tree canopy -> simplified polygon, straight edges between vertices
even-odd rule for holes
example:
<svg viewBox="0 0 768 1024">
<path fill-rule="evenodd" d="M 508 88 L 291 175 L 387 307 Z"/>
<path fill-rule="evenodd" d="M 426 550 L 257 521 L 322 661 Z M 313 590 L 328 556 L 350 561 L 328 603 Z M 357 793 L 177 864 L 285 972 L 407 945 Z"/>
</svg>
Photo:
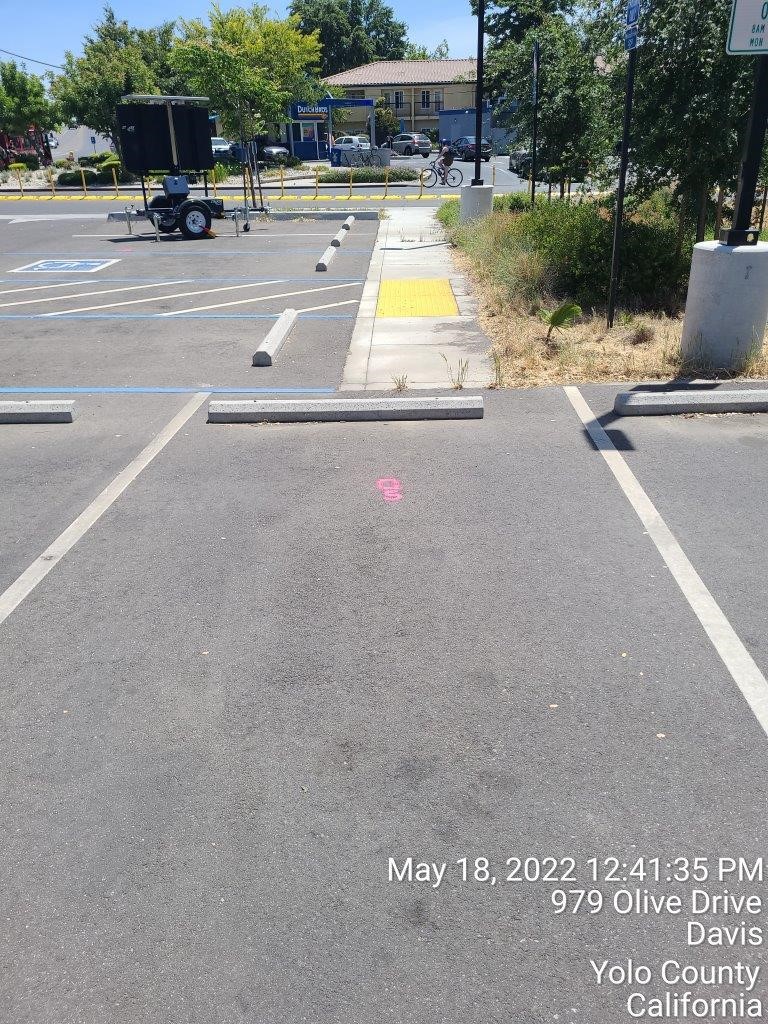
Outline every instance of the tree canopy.
<svg viewBox="0 0 768 1024">
<path fill-rule="evenodd" d="M 250 135 L 263 131 L 266 124 L 283 120 L 290 101 L 297 98 L 315 99 L 319 91 L 317 73 L 320 63 L 320 43 L 316 32 L 305 34 L 299 30 L 299 19 L 294 16 L 281 20 L 267 18 L 266 7 L 233 8 L 224 12 L 218 4 L 212 4 L 207 23 L 199 19 L 180 22 L 180 36 L 170 54 L 170 64 L 190 85 L 194 91 L 208 96 L 229 134 L 239 134 L 241 127 Z"/>
<path fill-rule="evenodd" d="M 59 116 L 55 106 L 47 97 L 43 81 L 36 75 L 28 73 L 14 62 L 0 62 L 0 127 L 13 134 L 25 132 L 31 125 L 44 131 L 52 129 L 57 122 Z"/>
<path fill-rule="evenodd" d="M 379 59 L 403 59 L 406 49 L 406 24 L 395 19 L 393 9 L 380 0 L 292 0 L 289 10 L 298 20 L 298 28 L 305 33 L 317 32 L 322 48 L 321 71 L 323 75 L 329 75 Z"/>
<path fill-rule="evenodd" d="M 65 53 L 64 73 L 53 77 L 50 89 L 65 118 L 73 118 L 111 139 L 119 147 L 119 141 L 115 111 L 122 95 L 134 92 L 160 92 L 158 85 L 162 39 L 168 40 L 173 31 L 172 24 L 156 30 L 137 30 L 130 27 L 127 21 L 118 19 L 111 7 L 105 6 L 101 22 L 94 27 L 92 35 L 85 37 L 82 56 L 77 58 L 70 52 Z M 150 46 L 150 37 L 153 32 L 157 34 L 157 47 Z M 151 53 L 157 54 L 157 65 L 152 65 Z"/>
</svg>

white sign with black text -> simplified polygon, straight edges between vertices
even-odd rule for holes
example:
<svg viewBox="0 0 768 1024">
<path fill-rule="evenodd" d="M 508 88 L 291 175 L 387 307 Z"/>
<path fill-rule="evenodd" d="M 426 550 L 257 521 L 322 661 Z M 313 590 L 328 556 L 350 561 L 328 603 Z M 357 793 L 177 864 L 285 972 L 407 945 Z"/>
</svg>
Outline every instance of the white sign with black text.
<svg viewBox="0 0 768 1024">
<path fill-rule="evenodd" d="M 733 0 L 731 19 L 727 47 L 727 53 L 736 55 L 768 53 L 768 0 Z"/>
</svg>

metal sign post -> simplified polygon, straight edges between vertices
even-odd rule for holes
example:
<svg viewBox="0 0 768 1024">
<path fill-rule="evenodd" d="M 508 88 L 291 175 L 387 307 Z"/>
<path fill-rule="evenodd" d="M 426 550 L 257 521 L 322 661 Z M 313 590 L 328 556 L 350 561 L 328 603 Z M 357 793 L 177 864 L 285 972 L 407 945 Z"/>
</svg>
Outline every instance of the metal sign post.
<svg viewBox="0 0 768 1024">
<path fill-rule="evenodd" d="M 637 58 L 638 34 L 638 21 L 640 14 L 640 4 L 632 1 L 628 6 L 626 18 L 625 48 L 629 53 L 627 72 L 624 114 L 619 177 L 614 225 L 614 231 L 607 316 L 607 326 L 610 330 L 614 325 L 616 300 L 620 275 L 624 209 L 629 153 L 631 121 Z"/>
<path fill-rule="evenodd" d="M 759 239 L 759 230 L 751 228 L 755 196 L 755 192 L 758 182 L 768 116 L 768 54 L 757 57 L 754 89 L 751 109 L 740 170 L 732 228 L 721 230 L 720 242 L 727 245 L 739 245 L 756 244 Z M 763 5 L 768 9 L 768 2 Z"/>
<path fill-rule="evenodd" d="M 536 190 L 537 162 L 538 130 L 539 88 L 540 48 L 539 40 L 535 40 L 533 51 L 533 117 L 531 163 L 531 205 L 535 205 Z"/>
</svg>

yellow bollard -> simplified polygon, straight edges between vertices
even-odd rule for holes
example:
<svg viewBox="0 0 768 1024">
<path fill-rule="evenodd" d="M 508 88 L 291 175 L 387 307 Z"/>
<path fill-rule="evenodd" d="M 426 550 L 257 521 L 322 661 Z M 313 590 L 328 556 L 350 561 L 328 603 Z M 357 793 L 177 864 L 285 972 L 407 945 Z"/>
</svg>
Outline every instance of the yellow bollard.
<svg viewBox="0 0 768 1024">
<path fill-rule="evenodd" d="M 387 167 L 384 171 L 384 193 L 383 198 L 387 199 L 388 193 L 388 184 L 389 168 Z"/>
<path fill-rule="evenodd" d="M 217 188 L 215 168 L 211 168 L 211 180 L 213 191 L 214 197 L 218 196 L 217 195 Z"/>
<path fill-rule="evenodd" d="M 424 190 L 424 172 L 422 169 L 419 173 L 420 191 L 418 199 L 422 199 Z"/>
<path fill-rule="evenodd" d="M 349 175 L 349 192 L 347 198 L 351 200 L 352 196 L 353 182 L 353 168 L 354 167 L 350 166 Z"/>
<path fill-rule="evenodd" d="M 113 165 L 111 169 L 112 171 L 113 180 L 115 191 L 115 198 L 119 198 L 119 190 L 116 169 Z"/>
<path fill-rule="evenodd" d="M 49 185 L 52 193 L 52 197 L 55 197 L 55 185 L 52 172 L 50 168 L 48 168 L 48 175 Z"/>
<path fill-rule="evenodd" d="M 80 169 L 82 185 L 84 195 L 84 199 L 87 195 L 87 188 L 85 176 L 84 169 L 81 165 Z"/>
<path fill-rule="evenodd" d="M 318 200 L 319 190 L 319 168 L 315 167 L 315 191 L 314 200 Z"/>
<path fill-rule="evenodd" d="M 284 169 L 281 163 L 279 168 L 280 174 L 280 184 L 281 190 L 280 199 L 285 199 L 284 176 Z"/>
<path fill-rule="evenodd" d="M 20 195 L 23 199 L 24 194 L 22 178 L 20 169 L 16 168 L 16 172 L 19 184 Z"/>
</svg>

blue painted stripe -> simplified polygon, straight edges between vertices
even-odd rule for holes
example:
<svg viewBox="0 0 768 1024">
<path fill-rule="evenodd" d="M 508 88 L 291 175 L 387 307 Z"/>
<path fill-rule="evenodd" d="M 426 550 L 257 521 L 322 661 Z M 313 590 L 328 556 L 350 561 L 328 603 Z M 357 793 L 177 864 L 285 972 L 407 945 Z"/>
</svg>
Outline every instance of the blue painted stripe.
<svg viewBox="0 0 768 1024">
<path fill-rule="evenodd" d="M 126 259 L 140 255 L 155 258 L 166 256 L 173 258 L 182 258 L 186 257 L 207 259 L 211 257 L 247 256 L 256 255 L 275 256 L 281 254 L 297 254 L 308 255 L 308 247 L 295 249 L 282 249 L 260 250 L 250 249 L 227 251 L 185 252 L 174 252 L 147 250 L 140 253 L 134 252 L 126 253 L 119 258 Z M 66 253 L 53 253 L 42 251 L 31 251 L 29 252 L 10 252 L 2 255 L 15 257 L 28 256 L 36 256 L 41 259 L 93 260 L 106 258 L 103 253 L 95 256 L 86 256 L 79 254 L 73 256 Z M 343 253 L 371 254 L 371 248 L 359 249 L 344 247 Z M 57 271 L 25 271 L 38 278 L 44 274 L 55 274 Z M 98 279 L 97 272 L 93 278 Z"/>
<path fill-rule="evenodd" d="M 5 394 L 183 394 L 205 392 L 217 394 L 332 394 L 337 390 L 333 387 L 258 387 L 208 386 L 202 385 L 197 387 L 179 386 L 97 386 L 92 387 L 72 386 L 55 387 L 51 386 L 0 386 L 0 393 Z"/>
<path fill-rule="evenodd" d="M 238 282 L 259 284 L 263 282 L 275 280 L 273 275 L 269 277 L 236 276 L 232 277 L 207 277 L 185 279 L 185 283 L 203 283 L 210 282 L 219 283 Z M 155 275 L 148 277 L 99 277 L 94 281 L 66 282 L 73 287 L 93 284 L 116 283 L 135 283 L 148 282 L 157 283 L 158 279 Z M 31 285 L 33 281 L 37 283 L 41 280 L 38 275 L 30 275 L 30 280 L 24 280 L 24 275 L 19 275 L 12 278 L 0 278 L 0 284 L 27 286 Z M 318 283 L 318 278 L 316 273 L 314 276 L 306 276 L 290 277 L 281 276 L 280 280 L 287 283 L 298 282 L 309 282 Z M 331 279 L 335 282 L 354 283 L 364 284 L 364 279 L 358 278 L 339 277 L 334 275 Z"/>
<path fill-rule="evenodd" d="M 232 319 L 255 320 L 277 320 L 280 314 L 260 313 L 201 313 L 177 314 L 173 317 L 166 317 L 156 313 L 119 313 L 115 314 L 101 313 L 92 314 L 61 314 L 54 317 L 43 314 L 0 314 L 0 321 L 26 321 L 30 320 L 56 322 L 78 320 L 178 320 Z M 303 313 L 299 309 L 299 320 L 355 320 L 355 313 L 333 314 Z"/>
</svg>

